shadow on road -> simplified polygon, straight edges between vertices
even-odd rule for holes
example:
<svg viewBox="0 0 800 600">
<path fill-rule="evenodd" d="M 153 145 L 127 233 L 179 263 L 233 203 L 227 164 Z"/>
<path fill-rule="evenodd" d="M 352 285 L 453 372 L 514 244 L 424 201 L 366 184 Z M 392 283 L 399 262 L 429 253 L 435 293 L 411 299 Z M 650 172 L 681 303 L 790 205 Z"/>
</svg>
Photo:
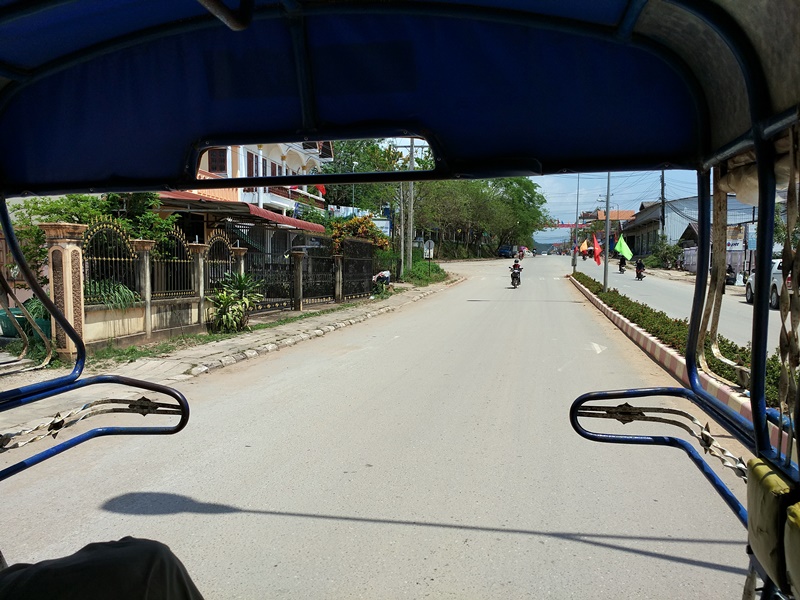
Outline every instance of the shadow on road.
<svg viewBox="0 0 800 600">
<path fill-rule="evenodd" d="M 184 513 L 203 514 L 220 514 L 243 513 L 269 516 L 401 526 L 462 530 L 480 532 L 535 536 L 565 540 L 644 556 L 652 558 L 744 576 L 748 570 L 726 565 L 629 547 L 618 543 L 612 543 L 611 540 L 651 541 L 661 543 L 675 543 L 733 545 L 743 545 L 740 541 L 661 537 L 559 532 L 462 525 L 443 523 L 360 517 L 279 511 L 243 509 L 230 505 L 197 501 L 190 497 L 176 494 L 152 492 L 140 492 L 120 495 L 107 501 L 102 508 L 107 511 L 122 514 L 146 516 L 168 515 Z"/>
</svg>

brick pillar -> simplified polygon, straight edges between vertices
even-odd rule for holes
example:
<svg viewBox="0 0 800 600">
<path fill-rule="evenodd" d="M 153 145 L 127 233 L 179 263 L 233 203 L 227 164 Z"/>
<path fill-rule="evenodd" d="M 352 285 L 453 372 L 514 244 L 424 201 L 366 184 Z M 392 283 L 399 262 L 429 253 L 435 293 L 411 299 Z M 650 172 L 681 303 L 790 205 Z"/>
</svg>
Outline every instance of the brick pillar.
<svg viewBox="0 0 800 600">
<path fill-rule="evenodd" d="M 134 249 L 137 253 L 139 262 L 138 276 L 139 282 L 139 287 L 138 292 L 145 304 L 145 310 L 144 321 L 146 338 L 149 339 L 152 335 L 152 290 L 150 254 L 155 244 L 153 240 L 136 239 L 132 241 Z"/>
<path fill-rule="evenodd" d="M 45 231 L 50 269 L 50 294 L 54 303 L 81 337 L 83 337 L 84 311 L 82 242 L 84 232 L 88 229 L 87 225 L 71 223 L 43 223 L 38 226 Z M 76 355 L 76 347 L 72 340 L 68 338 L 63 329 L 51 317 L 51 328 L 55 335 L 56 349 L 59 356 L 72 361 Z"/>
<path fill-rule="evenodd" d="M 334 266 L 334 281 L 335 285 L 334 292 L 334 298 L 336 303 L 340 303 L 343 302 L 343 255 L 339 254 L 333 254 Z"/>
<path fill-rule="evenodd" d="M 247 252 L 247 248 L 239 247 L 233 247 L 232 250 L 235 258 L 236 264 L 235 269 L 240 275 L 244 275 L 245 271 L 244 257 Z"/>
<path fill-rule="evenodd" d="M 205 255 L 210 245 L 198 243 L 187 244 L 193 257 L 193 287 L 199 296 L 198 309 L 198 324 L 205 323 L 205 288 L 204 261 Z"/>
<path fill-rule="evenodd" d="M 304 251 L 292 251 L 291 254 L 293 266 L 294 276 L 293 310 L 302 311 L 303 297 L 303 260 L 306 255 Z"/>
</svg>

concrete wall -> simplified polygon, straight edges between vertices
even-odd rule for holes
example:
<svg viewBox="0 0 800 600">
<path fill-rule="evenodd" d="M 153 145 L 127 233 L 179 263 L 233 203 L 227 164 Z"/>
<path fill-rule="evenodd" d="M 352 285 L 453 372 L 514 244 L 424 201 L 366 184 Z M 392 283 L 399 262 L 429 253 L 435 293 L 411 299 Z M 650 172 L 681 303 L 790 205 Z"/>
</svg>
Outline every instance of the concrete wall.
<svg viewBox="0 0 800 600">
<path fill-rule="evenodd" d="M 103 344 L 113 340 L 115 346 L 125 346 L 153 341 L 182 333 L 194 333 L 205 330 L 205 318 L 199 315 L 199 297 L 193 298 L 157 300 L 152 302 L 151 320 L 152 324 L 152 339 L 145 339 L 145 311 L 144 302 L 125 309 L 114 309 L 103 306 L 89 306 L 85 307 L 84 341 L 88 346 Z"/>
</svg>

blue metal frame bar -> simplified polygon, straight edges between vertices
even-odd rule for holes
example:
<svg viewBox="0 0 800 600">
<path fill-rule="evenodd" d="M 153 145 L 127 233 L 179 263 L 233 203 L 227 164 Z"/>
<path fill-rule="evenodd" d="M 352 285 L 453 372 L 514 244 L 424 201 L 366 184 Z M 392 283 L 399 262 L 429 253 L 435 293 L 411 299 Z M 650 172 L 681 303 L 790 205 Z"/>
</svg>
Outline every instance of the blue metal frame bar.
<svg viewBox="0 0 800 600">
<path fill-rule="evenodd" d="M 637 389 L 587 393 L 576 399 L 570 407 L 570 422 L 574 430 L 585 439 L 598 442 L 640 445 L 656 445 L 674 447 L 683 450 L 711 484 L 744 526 L 747 527 L 747 510 L 691 444 L 684 440 L 670 436 L 639 436 L 595 433 L 587 430 L 580 424 L 578 412 L 581 407 L 588 402 L 596 400 L 607 400 L 626 399 L 655 396 L 674 396 L 686 398 L 696 402 L 689 391 L 684 388 L 648 388 Z"/>
<path fill-rule="evenodd" d="M 771 100 L 765 74 L 752 43 L 732 17 L 716 4 L 695 0 L 667 0 L 695 15 L 716 32 L 728 47 L 739 64 L 747 92 L 759 185 L 758 228 L 756 272 L 767 273 L 771 263 L 775 202 L 774 147 L 765 134 L 771 113 Z M 768 413 L 765 398 L 765 378 L 767 355 L 766 343 L 769 311 L 768 300 L 769 286 L 757 286 L 754 297 L 751 366 L 751 403 L 754 441 L 757 455 L 769 461 L 796 481 L 800 479 L 796 465 L 781 464 L 780 452 L 771 446 L 767 424 Z M 696 371 L 695 356 L 691 362 L 687 353 L 687 366 Z M 697 376 L 689 378 L 693 389 L 697 392 Z M 701 249 L 708 238 L 700 234 Z M 696 292 L 695 303 L 699 297 Z"/>
<path fill-rule="evenodd" d="M 75 381 L 81 374 L 85 365 L 86 355 L 85 346 L 80 336 L 65 317 L 57 308 L 38 283 L 37 278 L 28 265 L 15 234 L 8 210 L 5 197 L 0 197 L 0 226 L 5 233 L 8 246 L 24 278 L 36 296 L 43 304 L 66 334 L 76 345 L 76 361 L 71 373 L 65 376 L 34 384 L 0 392 L 0 408 L 10 400 L 25 397 L 43 392 L 47 390 L 56 390 Z"/>
<path fill-rule="evenodd" d="M 94 428 L 24 460 L 14 464 L 0 471 L 0 482 L 16 474 L 89 440 L 99 437 L 115 435 L 167 435 L 177 433 L 183 429 L 188 422 L 190 411 L 188 403 L 184 395 L 175 389 L 159 384 L 115 375 L 101 375 L 73 382 L 56 389 L 51 389 L 26 398 L 22 398 L 0 406 L 0 412 L 47 397 L 97 384 L 116 384 L 143 389 L 168 395 L 175 399 L 181 412 L 179 422 L 173 426 L 143 427 L 106 427 Z"/>
</svg>

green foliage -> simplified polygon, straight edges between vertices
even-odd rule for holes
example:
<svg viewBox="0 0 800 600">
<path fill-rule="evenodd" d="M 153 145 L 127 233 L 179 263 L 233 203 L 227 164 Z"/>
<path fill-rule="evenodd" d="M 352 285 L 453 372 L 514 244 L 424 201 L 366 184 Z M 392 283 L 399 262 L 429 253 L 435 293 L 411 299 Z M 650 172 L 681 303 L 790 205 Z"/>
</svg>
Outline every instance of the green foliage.
<svg viewBox="0 0 800 600">
<path fill-rule="evenodd" d="M 47 279 L 43 275 L 43 268 L 47 263 L 46 237 L 43 230 L 38 227 L 38 223 L 51 222 L 86 223 L 104 216 L 108 210 L 108 204 L 103 197 L 80 194 L 71 194 L 58 198 L 44 198 L 32 197 L 10 207 L 15 232 L 26 260 L 33 272 L 37 274 L 39 283 L 43 285 L 47 283 Z"/>
<path fill-rule="evenodd" d="M 26 259 L 33 272 L 38 274 L 40 283 L 44 285 L 47 279 L 42 275 L 43 268 L 47 263 L 47 252 L 45 234 L 37 225 L 41 223 L 58 222 L 89 224 L 95 221 L 116 217 L 118 224 L 130 237 L 162 241 L 178 220 L 178 215 L 161 217 L 155 211 L 161 206 L 157 193 L 133 193 L 98 195 L 70 194 L 57 198 L 28 198 L 11 208 L 15 231 Z"/>
<path fill-rule="evenodd" d="M 648 255 L 643 260 L 646 268 L 662 268 L 662 262 L 660 258 L 654 255 Z"/>
<path fill-rule="evenodd" d="M 403 155 L 398 149 L 379 140 L 365 140 L 333 141 L 333 161 L 323 164 L 322 169 L 325 173 L 379 172 L 393 171 L 405 169 Z M 357 207 L 377 212 L 383 205 L 394 204 L 397 185 L 390 183 L 380 184 L 326 185 L 325 199 L 329 204 L 347 206 L 353 204 Z"/>
<path fill-rule="evenodd" d="M 665 313 L 633 300 L 613 289 L 603 292 L 602 284 L 582 273 L 578 272 L 574 276 L 579 282 L 608 306 L 661 341 L 681 354 L 685 355 L 689 331 L 689 325 L 687 319 L 673 319 Z M 778 407 L 778 385 L 780 374 L 780 358 L 776 353 L 768 358 L 765 376 L 766 391 L 765 395 L 768 406 Z M 740 365 L 750 366 L 751 348 L 740 346 L 722 336 L 718 336 L 717 342 L 722 355 Z M 738 377 L 735 369 L 715 357 L 711 349 L 711 340 L 707 337 L 705 341 L 705 356 L 709 366 L 714 372 L 730 381 L 737 381 Z"/>
<path fill-rule="evenodd" d="M 141 299 L 138 293 L 119 282 L 111 280 L 86 280 L 84 283 L 84 297 L 89 301 L 93 301 L 113 309 L 124 309 L 132 306 Z"/>
<path fill-rule="evenodd" d="M 388 249 L 385 250 L 376 248 L 374 252 L 374 261 L 375 271 L 389 270 L 392 274 L 393 278 L 398 278 L 400 274 L 397 271 L 399 267 L 400 257 L 400 253 L 396 251 Z"/>
<path fill-rule="evenodd" d="M 677 265 L 679 259 L 683 251 L 681 247 L 675 244 L 671 245 L 668 242 L 668 237 L 664 234 L 660 234 L 652 250 L 651 255 L 646 258 L 644 262 L 646 267 L 655 268 L 665 268 L 670 269 Z"/>
<path fill-rule="evenodd" d="M 331 219 L 328 215 L 328 213 L 316 210 L 308 210 L 303 212 L 301 218 L 305 221 L 322 225 L 328 228 L 331 221 Z"/>
<path fill-rule="evenodd" d="M 38 297 L 31 297 L 23 303 L 26 309 L 34 319 L 46 319 L 50 318 L 50 314 L 47 310 L 43 302 Z"/>
<path fill-rule="evenodd" d="M 431 283 L 443 281 L 447 278 L 447 274 L 437 263 L 426 260 L 420 260 L 414 262 L 410 270 L 406 269 L 403 275 L 404 280 L 412 283 L 418 286 L 426 286 Z"/>
<path fill-rule="evenodd" d="M 255 304 L 264 297 L 258 292 L 261 282 L 249 274 L 232 273 L 228 272 L 224 277 L 216 294 L 208 299 L 215 308 L 213 318 L 210 324 L 211 330 L 215 332 L 237 332 L 248 328 L 249 314 Z"/>
<path fill-rule="evenodd" d="M 533 233 L 547 227 L 552 220 L 545 207 L 546 200 L 539 190 L 539 186 L 526 177 L 492 180 L 419 182 L 415 202 L 415 221 L 418 227 L 428 230 L 439 230 L 446 239 L 459 239 L 469 242 L 473 249 L 464 253 L 470 256 L 478 256 L 477 249 L 490 238 L 495 243 L 489 254 L 494 254 L 499 246 L 505 244 L 533 246 Z"/>
</svg>

